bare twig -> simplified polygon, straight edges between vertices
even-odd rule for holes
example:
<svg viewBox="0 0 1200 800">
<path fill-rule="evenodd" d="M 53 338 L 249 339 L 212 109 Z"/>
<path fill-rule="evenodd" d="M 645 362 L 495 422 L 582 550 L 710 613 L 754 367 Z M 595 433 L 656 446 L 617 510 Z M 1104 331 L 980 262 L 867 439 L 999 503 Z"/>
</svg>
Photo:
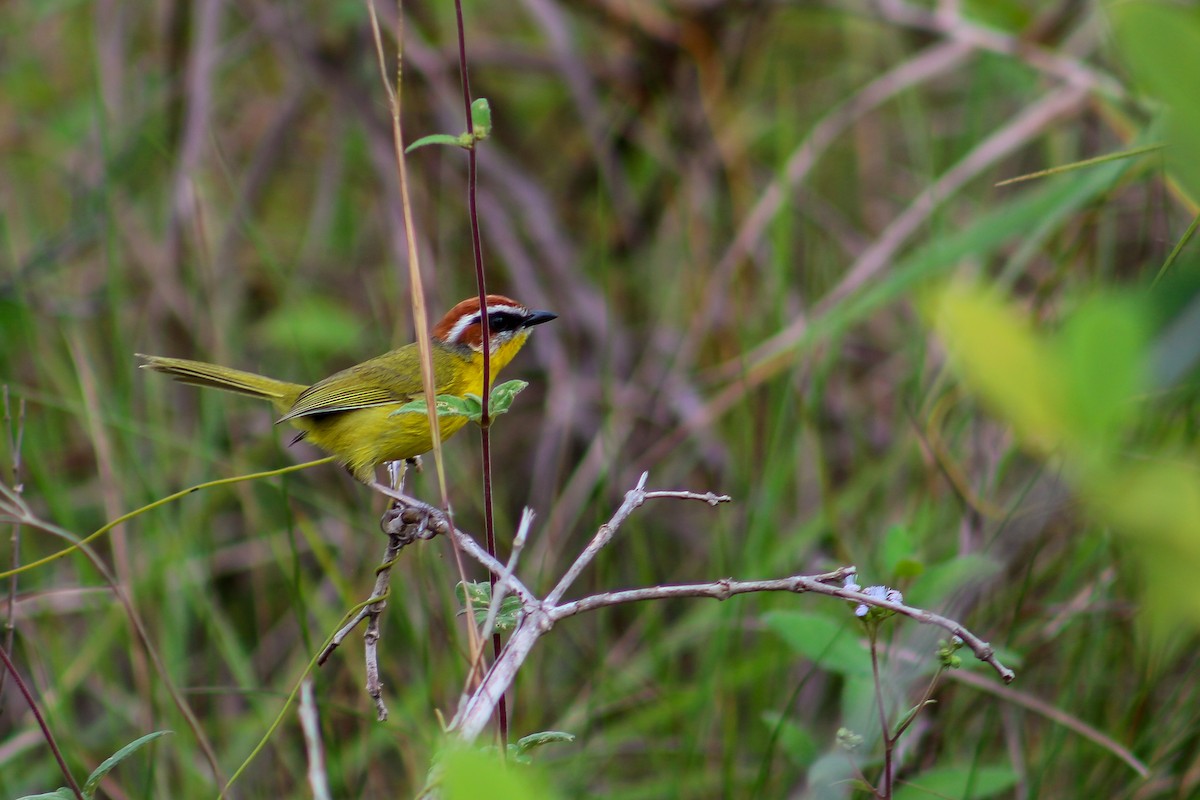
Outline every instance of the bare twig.
<svg viewBox="0 0 1200 800">
<path fill-rule="evenodd" d="M 501 605 L 510 588 L 513 575 L 523 549 L 535 515 L 531 509 L 526 508 L 523 512 L 512 546 L 509 559 L 502 574 L 496 576 L 492 573 L 496 580 L 492 586 L 492 594 L 487 616 L 480 634 L 481 640 L 485 640 L 492 634 Z M 475 662 L 478 664 L 478 655 Z"/>
<path fill-rule="evenodd" d="M 831 583 L 838 583 L 857 573 L 855 567 L 846 567 L 827 573 L 809 576 L 798 575 L 779 579 L 752 581 L 737 581 L 725 579 L 704 583 L 657 586 L 598 594 L 556 606 L 549 614 L 556 621 L 572 616 L 605 607 L 645 601 L 690 597 L 723 600 L 741 594 L 771 592 L 785 592 L 798 593 L 813 592 L 824 593 L 821 588 Z"/>
<path fill-rule="evenodd" d="M 499 690 L 495 684 L 509 682 L 540 636 L 549 631 L 558 620 L 598 608 L 633 602 L 684 597 L 708 597 L 721 600 L 740 594 L 772 591 L 811 592 L 839 598 L 855 603 L 888 609 L 923 623 L 940 627 L 961 638 L 977 657 L 993 667 L 1005 683 L 1011 682 L 1016 675 L 998 660 L 991 646 L 956 621 L 928 611 L 884 600 L 874 596 L 833 584 L 856 572 L 853 567 L 846 567 L 832 572 L 813 576 L 798 575 L 776 580 L 756 581 L 734 581 L 726 579 L 704 584 L 653 587 L 601 594 L 556 606 L 547 601 L 526 604 L 526 615 L 521 625 L 475 695 L 453 720 L 451 726 L 467 741 L 473 740 L 488 717 L 475 709 L 479 703 L 487 703 Z"/>
<path fill-rule="evenodd" d="M 828 573 L 812 576 L 797 575 L 780 579 L 757 581 L 736 581 L 725 579 L 709 583 L 650 587 L 595 595 L 548 609 L 545 614 L 553 621 L 602 607 L 649 600 L 685 597 L 707 597 L 723 600 L 738 594 L 783 591 L 795 593 L 815 593 L 844 599 L 853 603 L 888 609 L 922 623 L 940 627 L 961 638 L 980 660 L 990 664 L 1007 684 L 1015 677 L 1013 672 L 998 661 L 991 645 L 977 637 L 956 621 L 929 611 L 886 600 L 842 586 L 838 582 L 856 573 L 855 567 L 845 567 Z"/>
<path fill-rule="evenodd" d="M 521 524 L 509 564 L 503 566 L 483 550 L 471 536 L 454 528 L 442 510 L 412 498 L 395 489 L 376 483 L 372 487 L 394 500 L 394 504 L 381 521 L 381 526 L 389 538 L 389 543 L 377 572 L 376 582 L 367 601 L 334 635 L 318 657 L 317 663 L 323 665 L 354 629 L 365 620 L 367 624 L 364 639 L 367 681 L 366 688 L 375 703 L 379 721 L 387 720 L 388 712 L 383 700 L 377 653 L 380 615 L 386 607 L 391 569 L 403 548 L 412 542 L 452 532 L 456 550 L 463 551 L 483 564 L 493 576 L 499 576 L 499 585 L 488 621 L 481 636 L 471 638 L 475 645 L 473 664 L 477 664 L 482 646 L 494 622 L 496 610 L 505 593 L 512 591 L 524 601 L 533 598 L 532 593 L 512 574 L 532 520 L 532 512 L 527 510 Z"/>
<path fill-rule="evenodd" d="M 331 800 L 319 722 L 319 716 L 314 695 L 312 678 L 308 677 L 302 683 L 299 702 L 299 715 L 306 748 L 308 765 L 307 776 L 314 800 Z"/>
<path fill-rule="evenodd" d="M 674 499 L 704 502 L 714 506 L 730 501 L 729 496 L 687 491 L 646 491 L 647 473 L 643 473 L 609 520 L 603 524 L 545 599 L 538 599 L 513 573 L 532 518 L 529 512 L 523 517 L 511 560 L 505 566 L 487 553 L 471 536 L 450 525 L 439 510 L 383 486 L 375 487 L 397 501 L 397 516 L 420 522 L 430 534 L 443 533 L 453 536 L 462 552 L 484 565 L 498 580 L 483 632 L 485 639 L 505 593 L 511 591 L 521 599 L 523 616 L 499 657 L 473 690 L 464 690 L 456 714 L 447 727 L 468 743 L 478 737 L 537 641 L 562 619 L 604 607 L 651 600 L 686 597 L 705 597 L 723 600 L 739 594 L 780 591 L 823 594 L 859 605 L 882 608 L 926 624 L 937 626 L 960 638 L 981 660 L 991 665 L 1006 683 L 1013 681 L 1014 673 L 997 659 L 992 647 L 955 620 L 860 590 L 846 581 L 857 573 L 853 565 L 817 575 L 796 575 L 778 579 L 754 581 L 723 579 L 706 583 L 656 586 L 597 594 L 569 602 L 558 602 L 635 510 L 650 499 Z"/>
<path fill-rule="evenodd" d="M 561 619 L 602 607 L 641 601 L 683 597 L 708 597 L 723 600 L 738 594 L 769 591 L 814 592 L 869 606 L 884 608 L 926 624 L 938 626 L 961 638 L 975 653 L 978 658 L 990 664 L 1006 683 L 1012 681 L 1014 673 L 998 661 L 991 646 L 951 619 L 847 587 L 841 583 L 857 572 L 852 566 L 817 575 L 797 575 L 782 579 L 762 581 L 738 581 L 724 579 L 708 583 L 671 586 L 658 586 L 600 594 L 560 604 L 561 597 L 608 543 L 631 513 L 648 499 L 663 498 L 697 500 L 714 505 L 731 500 L 727 496 L 680 491 L 646 491 L 647 474 L 643 473 L 634 489 L 627 493 L 624 501 L 607 523 L 603 524 L 593 538 L 544 600 L 523 596 L 524 616 L 502 653 L 474 692 L 463 699 L 448 728 L 467 741 L 473 741 L 482 732 L 494 708 L 537 641 Z M 499 576 L 508 573 L 493 558 L 484 564 Z M 464 552 L 478 559 L 483 550 L 464 546 Z"/>
<path fill-rule="evenodd" d="M 491 635 L 504 597 L 519 584 L 514 575 L 515 569 L 525 544 L 534 516 L 532 510 L 525 508 L 513 544 L 509 560 L 499 574 L 489 567 L 489 573 L 493 580 L 491 601 L 486 619 L 480 631 L 479 640 L 481 649 Z M 474 653 L 469 673 L 460 697 L 459 706 L 464 705 L 470 696 L 477 681 L 483 675 L 482 649 Z M 460 543 L 459 548 L 469 554 L 479 546 L 470 536 L 456 530 L 454 534 L 470 542 Z M 523 585 L 515 592 L 519 597 L 534 598 Z M 491 558 L 484 550 L 478 550 L 481 555 Z M 464 587 L 464 597 L 469 597 L 469 593 Z M 470 615 L 473 613 L 469 607 L 465 612 Z"/>
<path fill-rule="evenodd" d="M 648 472 L 643 472 L 635 488 L 626 494 L 625 500 L 607 523 L 601 526 L 589 544 L 546 598 L 546 604 L 556 605 L 561 598 L 583 571 L 595 558 L 599 551 L 609 543 L 619 528 L 634 510 L 641 506 L 648 499 L 666 497 L 697 500 L 714 505 L 732 500 L 729 496 L 686 492 L 646 492 L 644 487 L 648 477 Z"/>
<path fill-rule="evenodd" d="M 502 574 L 505 568 L 498 560 L 488 554 L 471 535 L 455 528 L 440 509 L 415 499 L 403 493 L 377 483 L 372 487 L 397 502 L 396 516 L 389 515 L 383 522 L 384 531 L 390 534 L 395 526 L 405 519 L 413 519 L 412 514 L 416 513 L 425 516 L 426 534 L 419 538 L 427 538 L 440 534 L 453 536 L 457 546 L 464 553 L 495 574 Z M 536 599 L 534 594 L 513 574 L 509 579 L 509 589 L 519 596 L 523 602 Z"/>
<path fill-rule="evenodd" d="M 388 711 L 382 696 L 383 690 L 383 685 L 379 676 L 378 659 L 378 642 L 380 637 L 379 622 L 382 610 L 387 604 L 382 600 L 372 604 L 371 611 L 367 617 L 367 626 L 364 635 L 364 650 L 366 673 L 366 689 L 376 708 L 378 722 L 385 722 L 388 718 Z"/>
<path fill-rule="evenodd" d="M 379 619 L 387 604 L 386 599 L 390 591 L 390 574 L 402 548 L 416 540 L 432 538 L 438 532 L 430 528 L 430 520 L 435 519 L 427 510 L 433 507 L 411 508 L 398 506 L 389 510 L 382 523 L 390 538 L 382 560 L 376 571 L 376 579 L 370 598 L 356 614 L 339 629 L 319 655 L 316 663 L 323 665 L 354 628 L 366 620 L 367 626 L 364 636 L 364 652 L 367 679 L 365 688 L 375 703 L 378 721 L 385 721 L 389 715 L 382 697 L 382 683 L 379 677 L 377 647 L 380 636 Z"/>
</svg>

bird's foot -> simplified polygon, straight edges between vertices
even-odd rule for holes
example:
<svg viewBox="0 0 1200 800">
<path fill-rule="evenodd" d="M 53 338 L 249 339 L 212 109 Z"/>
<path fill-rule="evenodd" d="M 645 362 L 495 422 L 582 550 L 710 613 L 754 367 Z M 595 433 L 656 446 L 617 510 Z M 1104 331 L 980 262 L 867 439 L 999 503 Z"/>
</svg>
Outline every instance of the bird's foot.
<svg viewBox="0 0 1200 800">
<path fill-rule="evenodd" d="M 438 508 L 415 500 L 410 504 L 393 503 L 385 512 L 380 523 L 382 530 L 390 536 L 397 537 L 401 545 L 408 544 L 414 541 L 431 539 L 438 534 L 447 534 L 451 528 L 445 514 Z"/>
</svg>

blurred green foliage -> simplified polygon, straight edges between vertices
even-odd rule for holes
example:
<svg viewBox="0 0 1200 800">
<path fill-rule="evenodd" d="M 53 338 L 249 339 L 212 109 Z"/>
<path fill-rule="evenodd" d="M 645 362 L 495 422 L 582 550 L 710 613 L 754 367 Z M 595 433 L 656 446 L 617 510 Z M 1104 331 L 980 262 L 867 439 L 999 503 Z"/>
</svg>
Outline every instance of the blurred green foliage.
<svg viewBox="0 0 1200 800">
<path fill-rule="evenodd" d="M 1129 293 L 1121 296 L 1102 295 L 1086 299 L 1063 320 L 1061 330 L 1042 337 L 1033 332 L 1017 310 L 978 288 L 951 287 L 941 294 L 937 328 L 972 383 L 1030 446 L 1059 463 L 1098 519 L 1128 536 L 1132 551 L 1141 559 L 1145 573 L 1144 582 L 1159 628 L 1200 624 L 1200 591 L 1191 590 L 1188 576 L 1200 573 L 1200 490 L 1194 479 L 1200 464 L 1172 443 L 1164 447 L 1134 430 L 1157 409 L 1149 378 L 1153 355 L 1150 349 L 1145 304 Z"/>
<path fill-rule="evenodd" d="M 1144 91 L 1150 100 L 1158 102 L 1169 115 L 1167 160 L 1172 174 L 1186 186 L 1193 198 L 1200 197 L 1200 103 L 1185 77 L 1200 70 L 1200 10 L 1194 5 L 1143 1 L 1139 2 L 1110 2 L 1108 13 L 1123 62 L 1128 68 L 1138 88 Z"/>
<path fill-rule="evenodd" d="M 492 797 L 498 800 L 552 800 L 560 795 L 553 791 L 545 778 L 528 765 L 520 765 L 507 763 L 496 755 L 469 749 L 457 748 L 443 753 L 438 760 L 440 769 L 439 786 L 446 800 L 469 800 L 483 796 Z"/>
<path fill-rule="evenodd" d="M 509 369 L 530 385 L 492 432 L 498 529 L 506 542 L 525 504 L 538 512 L 520 573 L 544 592 L 647 468 L 651 487 L 731 493 L 732 508 L 655 501 L 638 510 L 576 588 L 580 594 L 646 585 L 779 576 L 857 564 L 863 584 L 894 583 L 910 602 L 956 618 L 993 643 L 1020 672 L 1010 692 L 961 650 L 965 669 L 946 678 L 899 750 L 900 796 L 1185 798 L 1197 794 L 1200 716 L 1193 627 L 1143 622 L 1195 619 L 1197 397 L 1199 263 L 1182 235 L 1196 212 L 1195 9 L 1168 3 L 983 2 L 951 3 L 485 3 L 464 2 L 473 94 L 490 99 L 496 127 L 479 149 L 482 234 L 489 285 L 561 316 Z M 390 122 L 363 3 L 194 3 L 7 3 L 0 17 L 0 382 L 27 405 L 19 476 L 10 439 L 0 434 L 0 474 L 40 516 L 82 536 L 126 511 L 190 485 L 310 458 L 257 404 L 139 375 L 134 351 L 199 358 L 309 381 L 413 338 Z M 76 556 L 21 576 L 15 595 L 15 655 L 78 775 L 151 730 L 177 731 L 106 780 L 128 797 L 210 798 L 260 740 L 319 645 L 369 590 L 381 552 L 380 501 L 330 467 L 196 494 L 121 526 L 97 546 L 147 627 L 144 642 L 90 561 Z M 621 798 L 844 797 L 879 770 L 878 723 L 861 627 L 845 602 L 792 594 L 621 606 L 561 622 L 535 651 L 509 698 L 514 740 L 533 731 L 569 731 L 578 739 L 533 751 L 541 777 L 464 754 L 462 791 Z M 379 649 L 390 720 L 375 722 L 353 636 L 314 677 L 331 792 L 336 797 L 402 797 L 423 787 L 467 674 L 454 559 L 444 542 L 408 547 L 396 566 Z M 407 161 L 432 314 L 475 292 L 461 150 L 424 147 Z M 407 138 L 464 129 L 452 4 L 407 3 L 404 120 Z M 9 683 L 0 720 L 0 797 L 15 797 L 63 783 Z M 898 714 L 914 705 L 935 668 L 939 633 L 894 617 L 881 630 L 885 696 Z M 309 797 L 305 743 L 291 713 L 235 786 L 238 797 Z M 458 525 L 482 529 L 477 441 L 464 434 L 449 444 L 447 471 Z M 1167 150 L 998 189 L 995 181 L 1167 140 Z M 27 564 L 63 543 L 24 527 L 16 557 Z M 414 475 L 409 491 L 433 500 L 430 476 Z M 199 719 L 192 729 L 167 690 L 174 688 Z M 1147 290 L 1177 243 L 1181 253 L 1152 293 Z"/>
</svg>

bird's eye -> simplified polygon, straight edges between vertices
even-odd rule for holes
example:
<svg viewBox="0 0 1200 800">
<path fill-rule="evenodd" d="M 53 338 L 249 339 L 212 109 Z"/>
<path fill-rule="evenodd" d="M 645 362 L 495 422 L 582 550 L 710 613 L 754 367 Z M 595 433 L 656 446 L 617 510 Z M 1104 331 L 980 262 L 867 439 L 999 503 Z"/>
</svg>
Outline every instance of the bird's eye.
<svg viewBox="0 0 1200 800">
<path fill-rule="evenodd" d="M 489 331 L 493 334 L 515 330 L 521 326 L 522 318 L 521 316 L 510 311 L 493 311 L 488 314 Z"/>
</svg>

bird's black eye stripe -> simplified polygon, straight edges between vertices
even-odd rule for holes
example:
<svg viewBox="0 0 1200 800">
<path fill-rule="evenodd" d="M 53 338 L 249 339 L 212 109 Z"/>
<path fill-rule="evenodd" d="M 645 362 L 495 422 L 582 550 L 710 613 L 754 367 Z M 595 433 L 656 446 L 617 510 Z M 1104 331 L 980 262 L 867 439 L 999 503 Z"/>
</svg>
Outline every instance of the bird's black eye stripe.
<svg viewBox="0 0 1200 800">
<path fill-rule="evenodd" d="M 524 317 L 511 311 L 503 310 L 489 312 L 488 318 L 489 332 L 496 333 L 515 330 L 521 327 Z"/>
</svg>

